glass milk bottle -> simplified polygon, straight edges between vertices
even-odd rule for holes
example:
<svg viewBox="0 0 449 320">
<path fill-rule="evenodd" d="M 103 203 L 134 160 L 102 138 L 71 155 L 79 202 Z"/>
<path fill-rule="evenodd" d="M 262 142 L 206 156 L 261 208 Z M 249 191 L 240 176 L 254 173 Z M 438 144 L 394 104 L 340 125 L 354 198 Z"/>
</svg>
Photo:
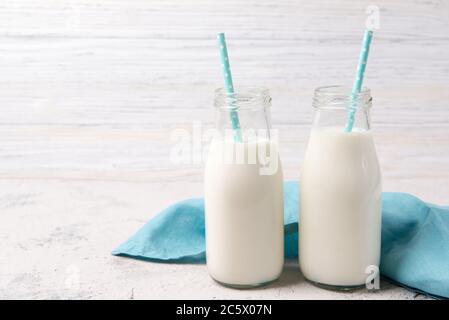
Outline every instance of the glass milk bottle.
<svg viewBox="0 0 449 320">
<path fill-rule="evenodd" d="M 216 134 L 210 146 L 205 171 L 205 206 L 207 267 L 212 278 L 223 285 L 240 288 L 259 286 L 270 282 L 278 278 L 282 270 L 284 261 L 283 208 L 283 178 L 276 137 L 270 130 L 269 116 L 271 101 L 268 90 L 261 88 L 243 88 L 235 92 L 234 99 L 230 99 L 222 88 L 215 91 Z M 233 130 L 231 118 L 233 110 L 237 110 L 240 132 Z"/>
<path fill-rule="evenodd" d="M 305 277 L 316 284 L 335 289 L 348 289 L 364 285 L 369 276 L 377 272 L 380 260 L 381 226 L 381 173 L 373 139 L 370 128 L 370 119 L 369 114 L 372 100 L 369 89 L 364 88 L 353 103 L 356 110 L 353 131 L 344 132 L 348 114 L 347 107 L 351 104 L 350 89 L 337 86 L 316 88 L 313 102 L 314 112 L 313 124 L 301 172 L 299 236 L 299 259 L 300 267 Z"/>
</svg>

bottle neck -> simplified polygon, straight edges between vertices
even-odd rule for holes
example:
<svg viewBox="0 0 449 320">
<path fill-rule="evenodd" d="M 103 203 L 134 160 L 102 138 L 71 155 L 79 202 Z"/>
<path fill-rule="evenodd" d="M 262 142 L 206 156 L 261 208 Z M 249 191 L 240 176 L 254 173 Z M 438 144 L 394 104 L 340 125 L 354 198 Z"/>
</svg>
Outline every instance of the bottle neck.
<svg viewBox="0 0 449 320">
<path fill-rule="evenodd" d="M 339 86 L 332 86 L 328 87 L 321 87 L 316 89 L 313 102 L 313 106 L 315 109 L 313 123 L 313 128 L 326 127 L 336 127 L 344 129 L 346 126 L 351 113 L 353 117 L 353 126 L 354 130 L 370 130 L 370 110 L 372 103 L 372 99 L 369 89 L 365 88 L 357 95 L 351 95 L 351 89 Z"/>
<path fill-rule="evenodd" d="M 270 114 L 271 100 L 268 89 L 249 87 L 247 88 L 241 88 L 231 96 L 226 94 L 224 89 L 216 89 L 215 96 L 216 128 L 219 137 L 226 139 L 234 139 L 234 141 L 247 142 L 261 140 L 265 140 L 270 138 Z"/>
<path fill-rule="evenodd" d="M 335 127 L 342 128 L 342 132 L 346 126 L 348 119 L 348 111 L 346 108 L 332 109 L 323 108 L 321 109 L 317 108 L 314 113 L 313 124 L 313 128 L 328 127 Z M 371 126 L 370 121 L 370 114 L 369 109 L 358 109 L 354 114 L 354 119 L 353 126 L 354 130 L 370 130 Z"/>
</svg>

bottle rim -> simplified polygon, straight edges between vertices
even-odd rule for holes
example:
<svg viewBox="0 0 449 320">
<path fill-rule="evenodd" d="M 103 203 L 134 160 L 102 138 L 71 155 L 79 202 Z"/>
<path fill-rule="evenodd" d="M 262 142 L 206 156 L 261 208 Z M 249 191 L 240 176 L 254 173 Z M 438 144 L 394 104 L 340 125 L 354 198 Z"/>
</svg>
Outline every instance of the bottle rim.
<svg viewBox="0 0 449 320">
<path fill-rule="evenodd" d="M 214 106 L 219 109 L 239 110 L 252 109 L 263 109 L 271 107 L 271 99 L 269 89 L 265 87 L 255 86 L 241 86 L 243 87 L 238 87 L 232 95 L 228 95 L 224 87 L 216 88 L 215 93 Z"/>
<path fill-rule="evenodd" d="M 343 109 L 354 108 L 369 109 L 372 105 L 372 101 L 371 92 L 369 88 L 363 87 L 359 93 L 353 97 L 351 93 L 352 89 L 350 87 L 339 85 L 331 85 L 329 86 L 322 86 L 315 89 L 314 94 L 313 103 L 313 107 L 317 109 Z"/>
</svg>

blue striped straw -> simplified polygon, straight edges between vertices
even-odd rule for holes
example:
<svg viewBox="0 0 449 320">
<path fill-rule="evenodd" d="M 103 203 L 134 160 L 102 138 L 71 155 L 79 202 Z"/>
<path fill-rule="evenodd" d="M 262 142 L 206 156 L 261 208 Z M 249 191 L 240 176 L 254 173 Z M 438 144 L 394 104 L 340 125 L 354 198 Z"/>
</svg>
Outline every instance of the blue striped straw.
<svg viewBox="0 0 449 320">
<path fill-rule="evenodd" d="M 234 98 L 234 89 L 231 72 L 226 44 L 225 37 L 224 33 L 219 33 L 217 36 L 219 48 L 220 48 L 220 56 L 223 75 L 224 76 L 225 90 L 228 97 Z M 230 104 L 231 106 L 230 114 L 231 124 L 234 131 L 234 140 L 238 142 L 242 142 L 242 137 L 239 119 L 234 102 Z"/>
<path fill-rule="evenodd" d="M 373 35 L 373 31 L 369 30 L 365 30 L 362 45 L 361 51 L 359 57 L 356 78 L 353 85 L 351 95 L 351 106 L 349 107 L 347 125 L 346 123 L 345 132 L 351 132 L 353 128 L 354 122 L 354 118 L 356 110 L 357 98 L 361 90 L 368 57 L 370 46 L 372 39 Z"/>
</svg>

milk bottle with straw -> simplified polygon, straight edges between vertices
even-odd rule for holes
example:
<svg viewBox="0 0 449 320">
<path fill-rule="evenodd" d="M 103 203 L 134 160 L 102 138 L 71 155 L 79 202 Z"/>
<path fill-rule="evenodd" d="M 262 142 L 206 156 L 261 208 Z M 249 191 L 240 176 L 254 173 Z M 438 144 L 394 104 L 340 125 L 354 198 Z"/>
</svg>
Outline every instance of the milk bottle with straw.
<svg viewBox="0 0 449 320">
<path fill-rule="evenodd" d="M 271 98 L 267 89 L 255 87 L 240 87 L 235 90 L 232 81 L 224 35 L 219 33 L 218 38 L 226 88 L 215 90 L 215 108 L 217 132 L 210 146 L 204 177 L 205 189 L 206 245 L 207 266 L 211 277 L 220 283 L 228 286 L 240 288 L 259 286 L 270 282 L 278 278 L 283 266 L 283 179 L 277 144 L 270 131 L 269 115 L 271 104 Z"/>
<path fill-rule="evenodd" d="M 348 289 L 364 285 L 367 279 L 377 272 L 380 258 L 381 198 L 381 175 L 370 125 L 370 111 L 372 100 L 369 89 L 361 87 L 372 35 L 372 31 L 366 31 L 359 60 L 356 79 L 352 89 L 338 86 L 321 87 L 316 89 L 313 102 L 314 112 L 313 126 L 301 172 L 300 211 L 299 224 L 299 259 L 300 267 L 305 277 L 316 284 L 335 289 Z"/>
</svg>

